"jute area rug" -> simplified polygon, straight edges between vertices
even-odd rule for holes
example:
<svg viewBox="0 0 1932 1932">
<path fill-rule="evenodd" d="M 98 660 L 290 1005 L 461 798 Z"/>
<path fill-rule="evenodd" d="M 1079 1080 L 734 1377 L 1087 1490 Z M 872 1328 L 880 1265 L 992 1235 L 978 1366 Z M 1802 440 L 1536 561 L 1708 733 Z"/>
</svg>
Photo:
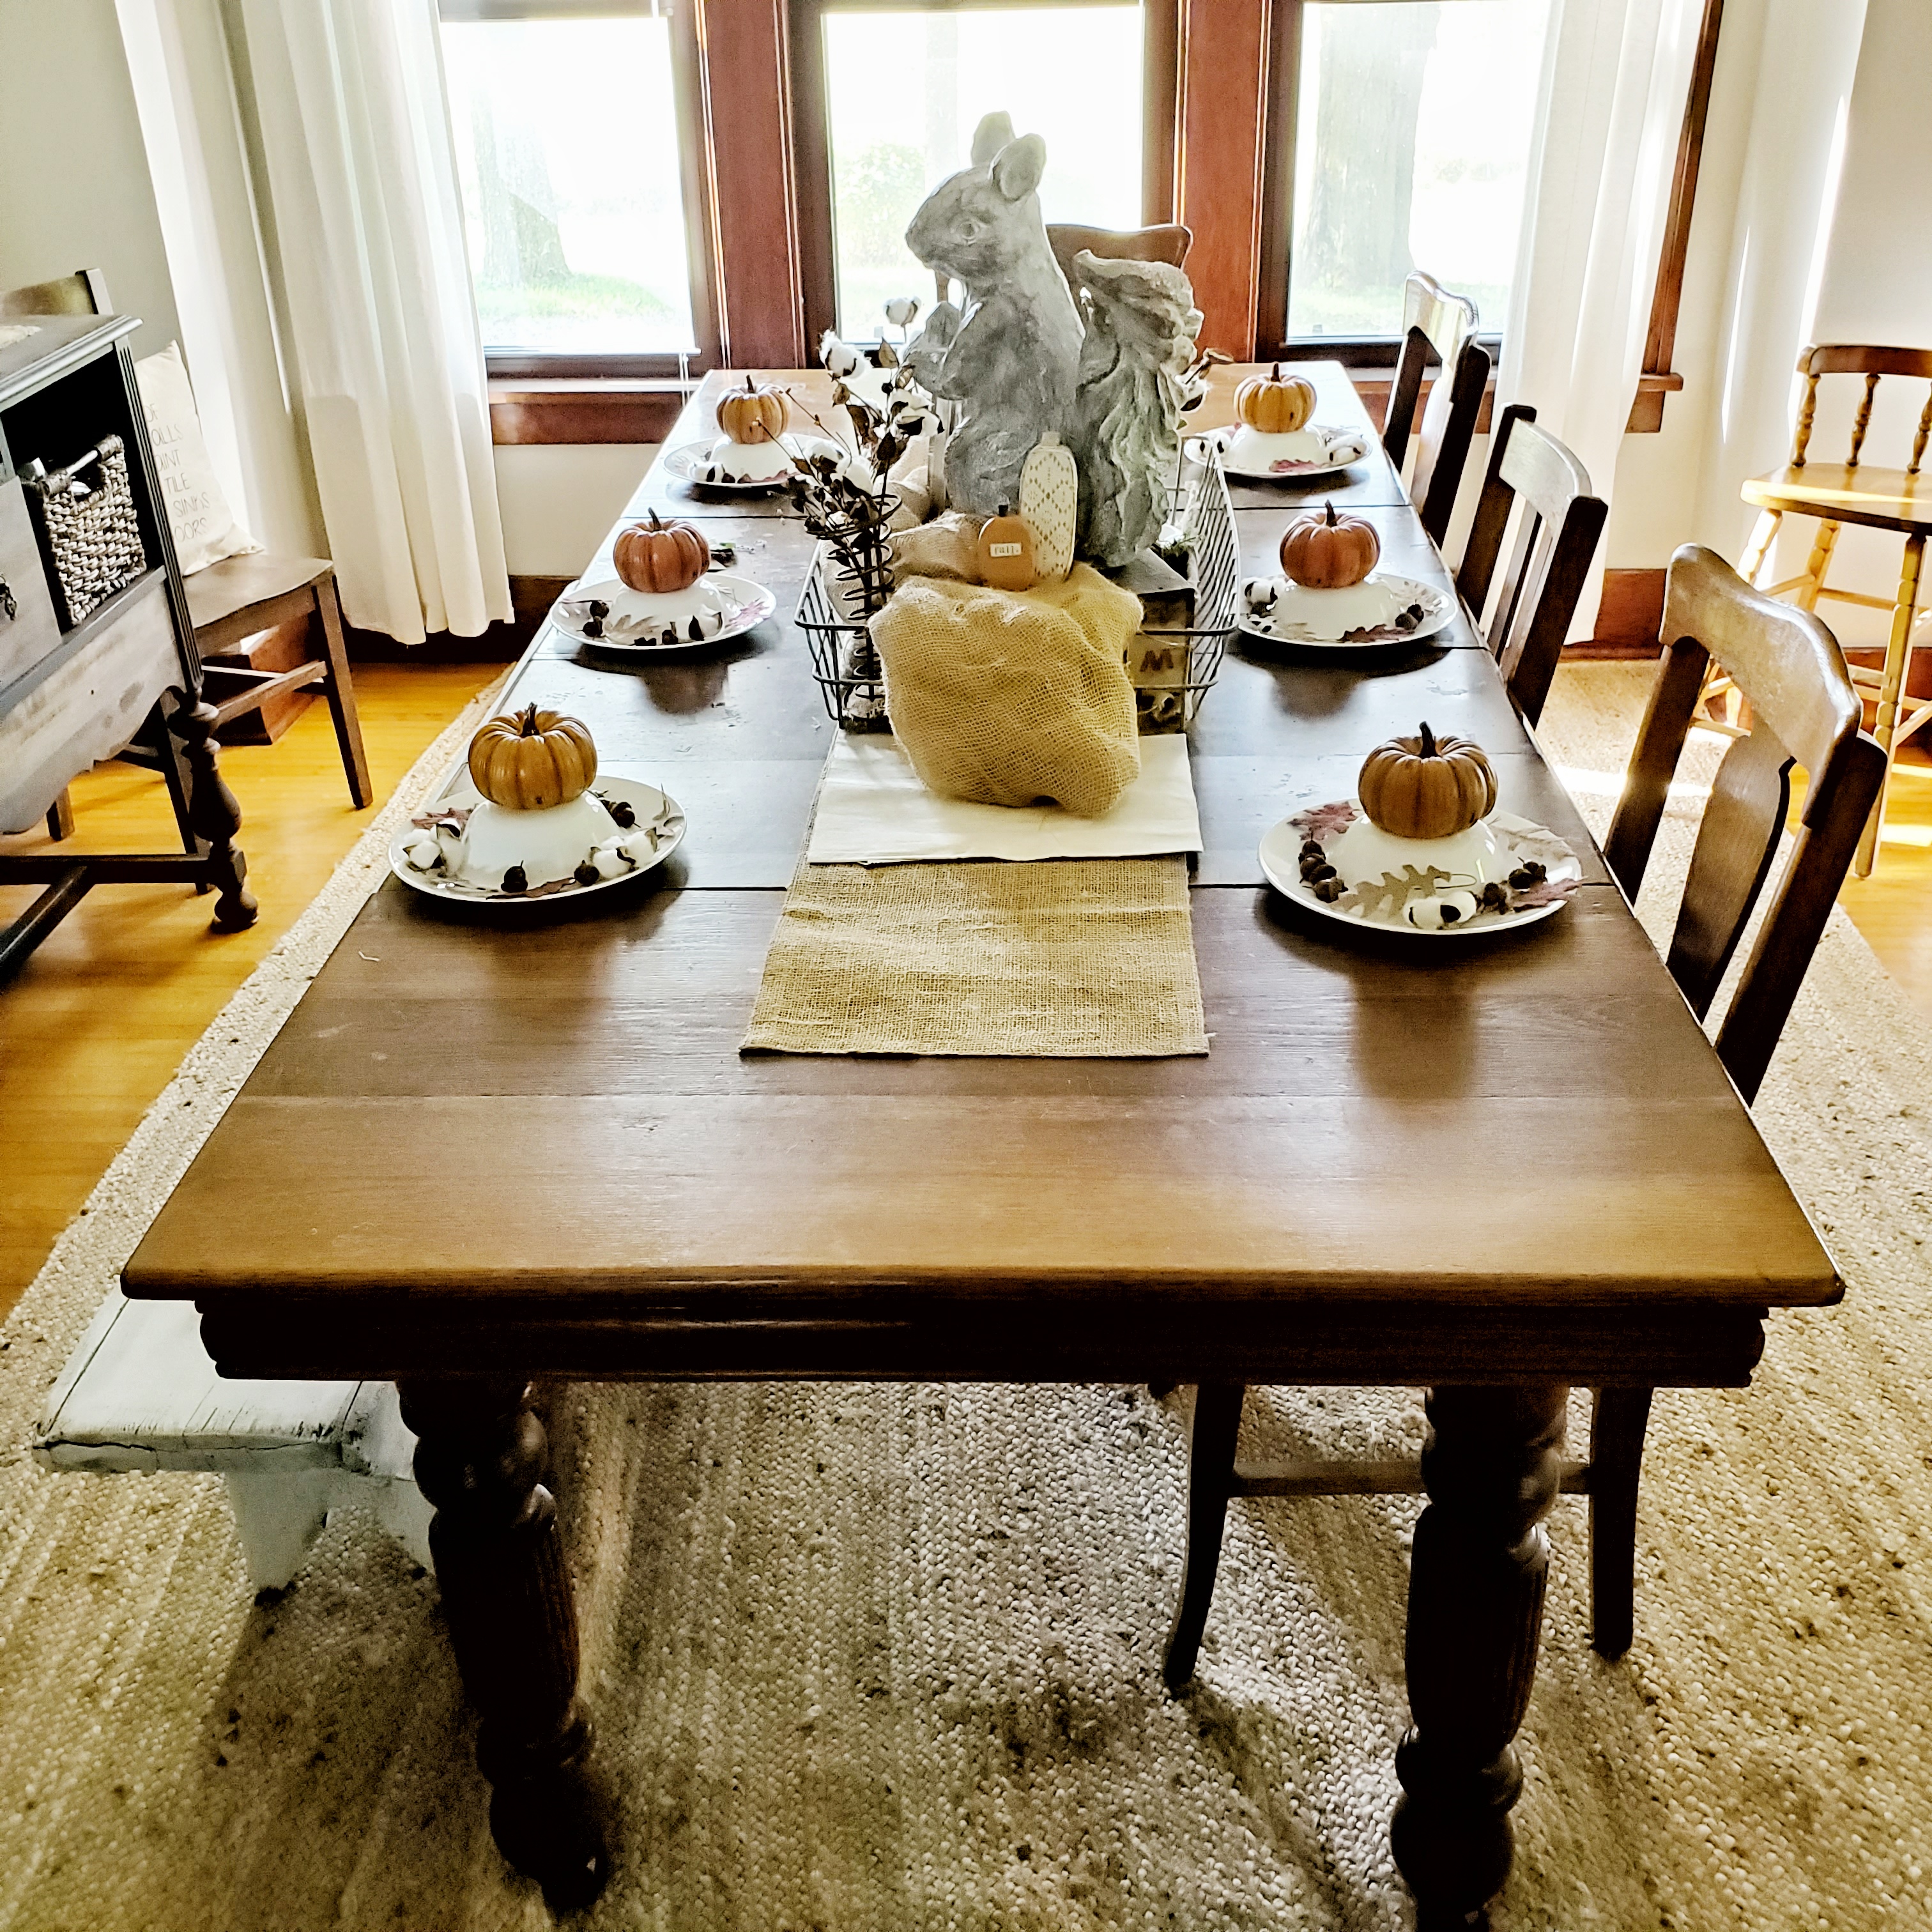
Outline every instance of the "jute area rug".
<svg viewBox="0 0 1932 1932">
<path fill-rule="evenodd" d="M 886 1932 L 886 1928 L 1403 1927 L 1411 1911 L 1385 1850 L 1393 1750 L 1405 1721 L 1401 1643 L 1411 1501 L 1237 1504 L 1198 1682 L 1176 1701 L 1156 1675 L 1180 1551 L 1184 1397 L 1158 1406 L 1135 1388 L 745 1387 L 556 1391 L 553 1429 L 606 1769 L 620 1792 L 620 1867 L 590 1924 L 771 1932 Z M 1753 1389 L 1660 1399 L 1647 1466 L 1634 1650 L 1608 1666 L 1588 1648 L 1582 1502 L 1559 1502 L 1544 1662 L 1526 1729 L 1517 1867 L 1498 1919 L 1510 1927 L 1856 1928 L 1929 1920 L 1932 1462 L 1929 1032 L 1843 920 L 1834 920 L 1757 1111 L 1772 1146 L 1835 1246 L 1849 1287 L 1839 1309 L 1777 1318 Z M 362 1521 L 338 1518 L 279 1602 L 251 1604 L 220 1488 L 200 1478 L 48 1477 L 23 1452 L 39 1398 L 139 1232 L 378 868 L 363 851 L 190 1059 L 0 1337 L 6 1454 L 0 1497 L 0 1923 L 24 1928 L 540 1928 L 544 1906 L 495 1854 L 432 1582 Z M 1613 666 L 1564 674 L 1544 736 L 1600 823 L 1637 718 L 1642 681 Z M 1257 1434 L 1337 1453 L 1419 1436 L 1413 1396 L 1312 1390 L 1274 1399 Z M 1682 823 L 1673 818 L 1659 872 L 1682 866 Z"/>
</svg>

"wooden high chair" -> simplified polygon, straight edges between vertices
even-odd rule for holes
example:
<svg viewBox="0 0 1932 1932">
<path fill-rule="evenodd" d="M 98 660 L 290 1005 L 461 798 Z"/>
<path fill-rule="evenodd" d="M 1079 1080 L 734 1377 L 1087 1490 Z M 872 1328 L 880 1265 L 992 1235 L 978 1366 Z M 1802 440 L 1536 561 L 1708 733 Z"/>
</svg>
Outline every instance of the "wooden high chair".
<svg viewBox="0 0 1932 1932">
<path fill-rule="evenodd" d="M 1920 414 L 1909 463 L 1903 471 L 1864 466 L 1860 460 L 1879 380 L 1887 374 L 1932 380 L 1932 350 L 1852 344 L 1807 346 L 1796 365 L 1806 380 L 1790 464 L 1774 473 L 1745 482 L 1741 494 L 1762 510 L 1738 569 L 1755 586 L 1784 516 L 1792 514 L 1818 519 L 1819 529 L 1805 568 L 1799 575 L 1765 588 L 1811 611 L 1822 597 L 1891 612 L 1892 625 L 1882 668 L 1848 666 L 1855 688 L 1876 699 L 1874 738 L 1886 755 L 1887 778 L 1895 752 L 1932 716 L 1932 700 L 1911 706 L 1908 688 L 1926 538 L 1932 529 L 1932 482 L 1922 478 L 1919 468 L 1932 430 L 1932 393 Z M 1896 532 L 1906 538 L 1898 587 L 1893 599 L 1829 587 L 1826 579 L 1840 529 L 1846 523 Z M 1862 374 L 1865 386 L 1852 429 L 1849 456 L 1842 465 L 1807 463 L 1819 379 L 1828 373 Z M 1883 785 L 1858 848 L 1854 870 L 1862 878 L 1873 869 L 1884 808 Z"/>
</svg>

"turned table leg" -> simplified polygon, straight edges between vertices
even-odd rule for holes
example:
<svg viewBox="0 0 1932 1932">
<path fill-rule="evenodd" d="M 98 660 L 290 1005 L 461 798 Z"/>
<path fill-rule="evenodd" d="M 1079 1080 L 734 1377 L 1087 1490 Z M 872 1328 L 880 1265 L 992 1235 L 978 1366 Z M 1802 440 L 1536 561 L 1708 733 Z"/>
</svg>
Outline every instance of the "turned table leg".
<svg viewBox="0 0 1932 1932">
<path fill-rule="evenodd" d="M 1430 1502 L 1416 1526 L 1408 1601 L 1406 1666 L 1413 1726 L 1397 1750 L 1396 1771 L 1403 1790 L 1390 1826 L 1394 1856 L 1418 1904 L 1418 1929 L 1486 1925 L 1486 1907 L 1508 1878 L 1514 1849 L 1508 1814 L 1520 1793 L 1522 1774 L 1511 1742 L 1522 1721 L 1533 1682 L 1546 1580 L 1549 1545 L 1539 1525 L 1558 1490 L 1568 1390 L 1558 1385 L 1444 1388 L 1430 1391 L 1422 1469 Z"/>
<path fill-rule="evenodd" d="M 429 1536 L 454 1649 L 466 1693 L 482 1716 L 478 1765 L 493 1787 L 490 1820 L 497 1845 L 511 1864 L 539 1882 L 554 1908 L 568 1910 L 587 1904 L 600 1892 L 610 1870 L 602 1802 L 587 1768 L 592 1726 L 576 1694 L 580 1655 L 575 1610 L 552 1497 L 540 1481 L 547 1455 L 544 1430 L 528 1405 L 528 1386 L 516 1378 L 454 1378 L 405 1382 L 400 1390 L 403 1418 L 419 1438 L 413 1466 L 421 1491 L 436 1507 Z"/>
</svg>

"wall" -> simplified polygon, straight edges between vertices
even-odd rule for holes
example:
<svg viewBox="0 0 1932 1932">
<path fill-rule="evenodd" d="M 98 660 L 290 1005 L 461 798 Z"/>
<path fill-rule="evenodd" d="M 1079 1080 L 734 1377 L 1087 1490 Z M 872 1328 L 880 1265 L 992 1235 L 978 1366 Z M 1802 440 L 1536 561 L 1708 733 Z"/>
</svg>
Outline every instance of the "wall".
<svg viewBox="0 0 1932 1932">
<path fill-rule="evenodd" d="M 656 453 L 656 446 L 611 445 L 532 445 L 498 446 L 494 453 L 509 574 L 512 576 L 576 576 L 591 559 L 624 509 Z"/>
<path fill-rule="evenodd" d="M 176 302 L 113 0 L 0 0 L 0 74 L 4 74 L 4 114 L 8 161 L 0 170 L 0 287 L 46 280 L 85 267 L 102 270 L 116 309 L 143 318 L 131 345 L 137 356 L 160 351 L 180 334 Z"/>
</svg>

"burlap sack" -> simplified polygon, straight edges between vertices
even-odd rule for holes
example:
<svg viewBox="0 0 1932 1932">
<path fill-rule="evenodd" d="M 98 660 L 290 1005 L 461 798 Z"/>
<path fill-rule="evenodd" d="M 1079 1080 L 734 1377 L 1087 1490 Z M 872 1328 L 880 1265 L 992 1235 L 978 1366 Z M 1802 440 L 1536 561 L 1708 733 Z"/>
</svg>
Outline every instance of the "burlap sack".
<svg viewBox="0 0 1932 1932">
<path fill-rule="evenodd" d="M 922 578 L 906 579 L 871 627 L 884 668 L 891 724 L 923 783 L 942 795 L 1014 808 L 1049 800 L 1083 817 L 1108 811 L 1140 770 L 1134 697 L 1124 664 L 1124 649 L 1141 623 L 1139 599 L 1080 564 L 1064 581 L 1020 593 Z"/>
<path fill-rule="evenodd" d="M 913 578 L 932 578 L 971 583 L 979 582 L 974 544 L 983 519 L 964 513 L 946 512 L 916 527 L 900 530 L 893 542 L 896 580 L 902 582 Z"/>
</svg>

